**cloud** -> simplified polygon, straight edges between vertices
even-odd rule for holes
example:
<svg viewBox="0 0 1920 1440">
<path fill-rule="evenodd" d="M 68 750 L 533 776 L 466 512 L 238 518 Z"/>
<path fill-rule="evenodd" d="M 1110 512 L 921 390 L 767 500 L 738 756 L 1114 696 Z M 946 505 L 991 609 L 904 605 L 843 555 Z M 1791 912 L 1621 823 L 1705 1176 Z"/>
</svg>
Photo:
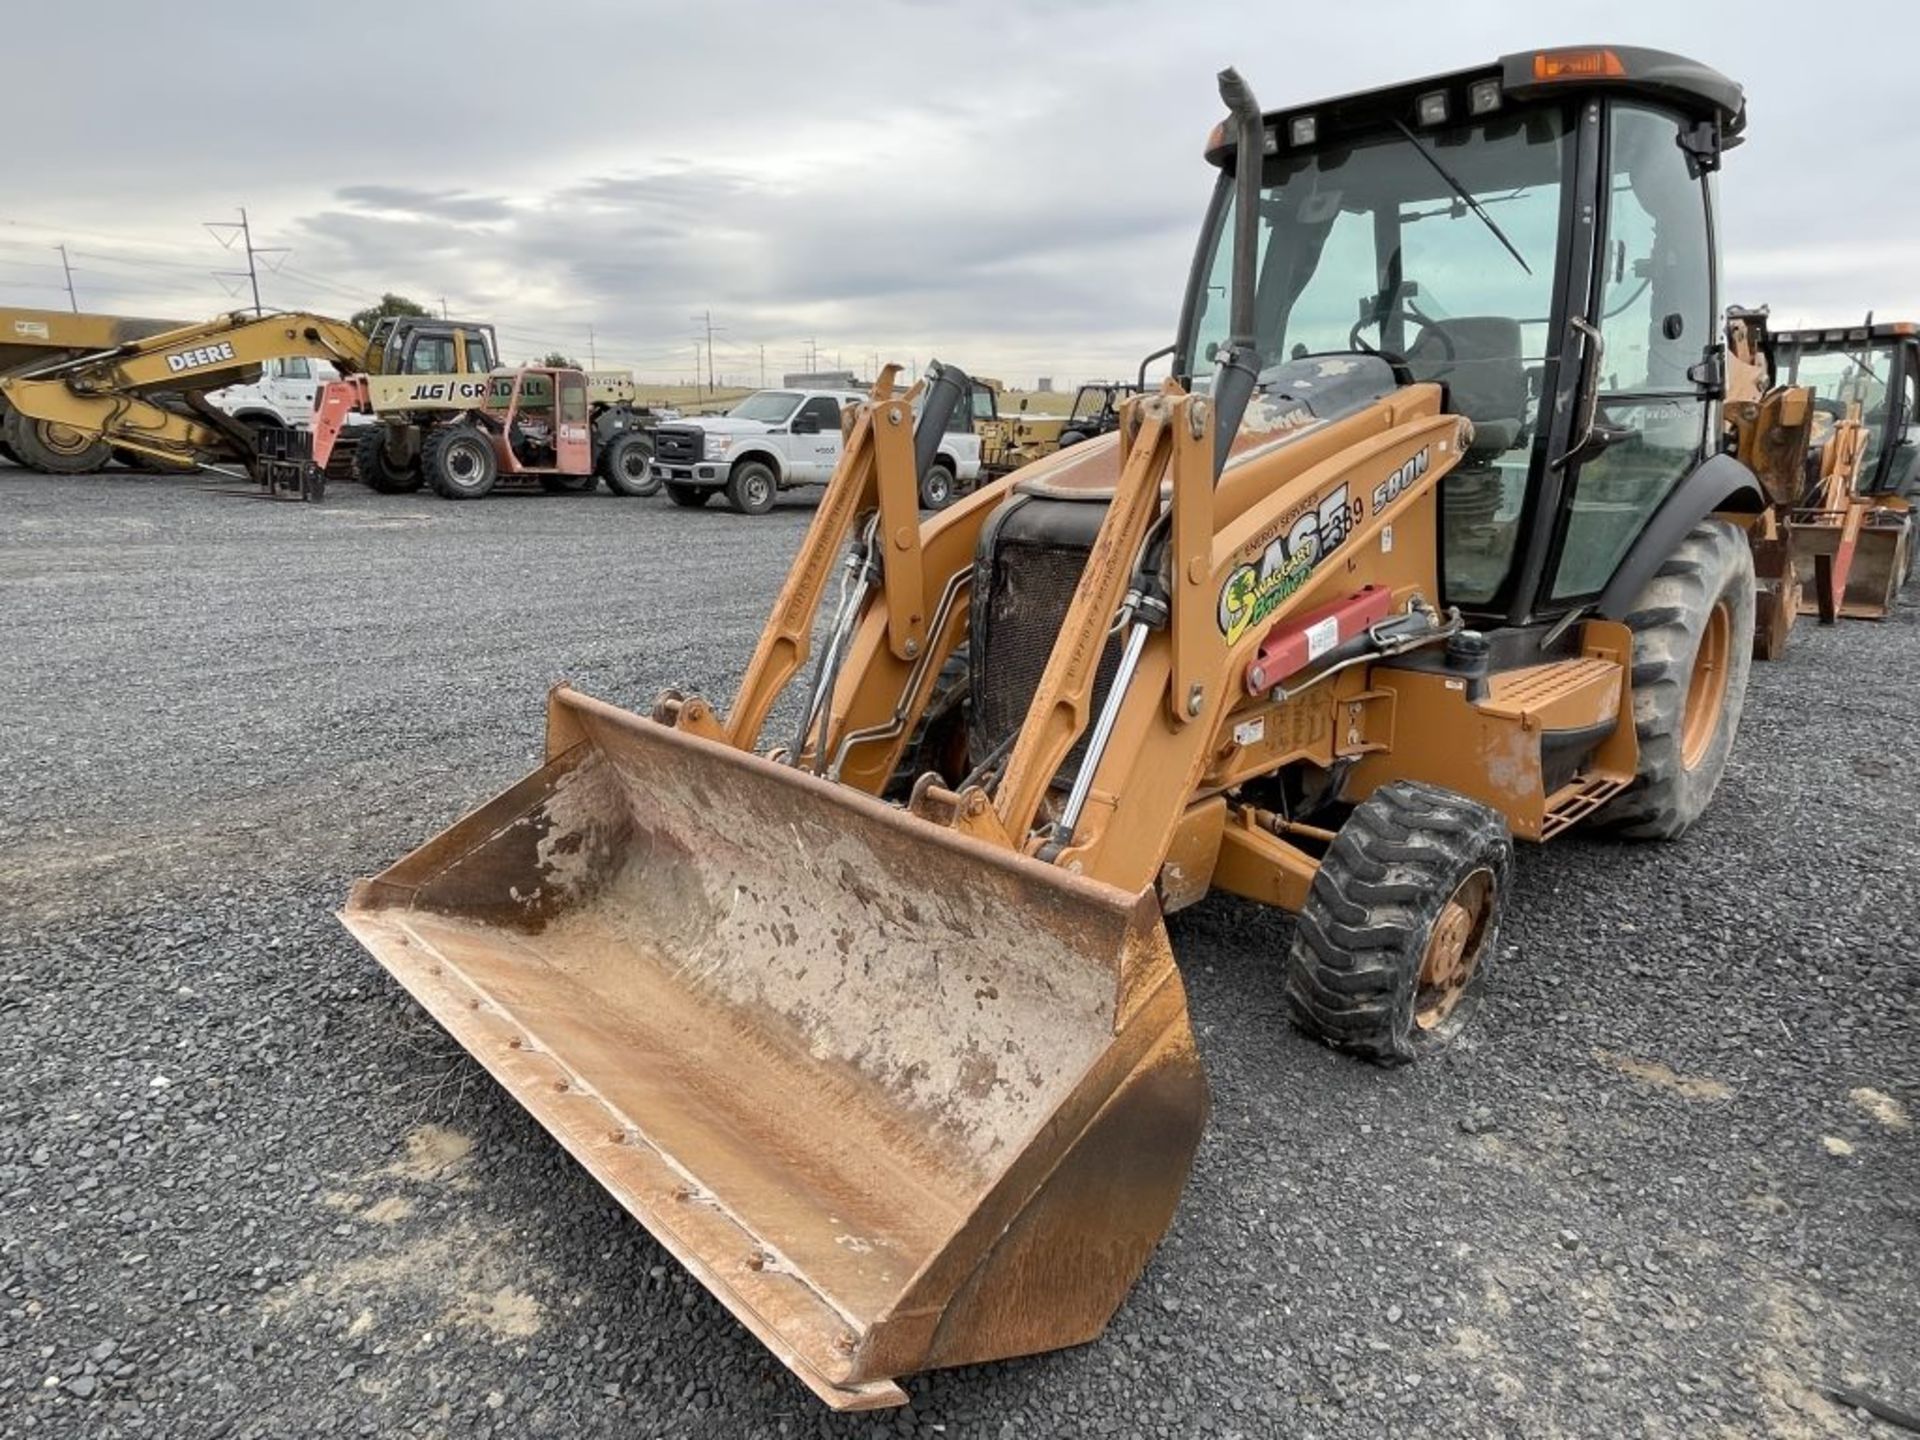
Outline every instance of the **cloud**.
<svg viewBox="0 0 1920 1440">
<path fill-rule="evenodd" d="M 1170 337 L 1212 175 L 1197 152 L 1220 111 L 1213 74 L 1232 62 L 1274 106 L 1486 60 L 1523 44 L 1601 35 L 1700 55 L 1748 85 L 1753 124 L 1720 178 L 1727 295 L 1813 322 L 1920 311 L 1920 193 L 1883 179 L 1905 173 L 1908 123 L 1894 87 L 1860 84 L 1857 48 L 1792 46 L 1771 26 L 1736 27 L 1661 0 L 1576 0 L 1522 28 L 1497 0 L 1387 0 L 1314 12 L 1189 0 L 1176 19 L 1142 0 L 1046 5 L 754 1 L 636 17 L 615 0 L 587 0 L 530 27 L 514 0 L 395 6 L 359 0 L 265 12 L 242 0 L 206 0 L 188 28 L 164 8 L 127 1 L 101 16 L 72 6 L 26 6 L 9 18 L 10 73 L 0 117 L 34 142 L 12 148 L 0 227 L 0 275 L 19 304 L 50 280 L 45 245 L 74 238 L 99 255 L 79 277 L 89 303 L 147 313 L 205 314 L 231 301 L 207 272 L 233 263 L 199 227 L 246 203 L 260 244 L 294 247 L 283 271 L 263 278 L 268 301 L 342 313 L 389 288 L 499 320 L 511 355 L 595 344 L 599 358 L 663 376 L 691 373 L 696 314 L 714 314 L 717 368 L 744 380 L 793 366 L 810 342 L 848 361 L 939 353 L 994 375 L 1086 377 L 1124 372 Z M 1849 23 L 1890 54 L 1920 41 L 1920 16 L 1906 0 L 1860 0 Z M 218 78 L 164 104 L 154 74 Z M 88 104 L 73 104 L 68 79 L 88 74 Z"/>
</svg>

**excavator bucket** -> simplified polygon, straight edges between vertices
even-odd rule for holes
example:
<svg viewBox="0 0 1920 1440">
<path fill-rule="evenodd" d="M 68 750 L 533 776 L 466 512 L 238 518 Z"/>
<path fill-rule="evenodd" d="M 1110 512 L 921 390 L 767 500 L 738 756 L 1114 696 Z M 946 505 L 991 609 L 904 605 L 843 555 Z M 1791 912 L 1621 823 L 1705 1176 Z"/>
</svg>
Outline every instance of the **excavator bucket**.
<svg viewBox="0 0 1920 1440">
<path fill-rule="evenodd" d="M 1208 1098 L 1157 903 L 982 844 L 846 788 L 559 688 L 550 699 L 547 764 L 380 875 L 357 885 L 341 919 L 383 965 L 784 1364 L 836 1409 L 904 1404 L 895 1376 L 1083 1343 L 1100 1333 L 1169 1224 L 1205 1120 Z"/>
</svg>

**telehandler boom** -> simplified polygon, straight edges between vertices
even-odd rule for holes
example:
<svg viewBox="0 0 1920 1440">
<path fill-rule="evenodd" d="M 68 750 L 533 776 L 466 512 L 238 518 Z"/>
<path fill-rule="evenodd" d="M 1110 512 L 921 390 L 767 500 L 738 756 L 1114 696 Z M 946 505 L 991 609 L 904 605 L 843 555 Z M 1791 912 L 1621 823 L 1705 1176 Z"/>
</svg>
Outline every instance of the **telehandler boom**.
<svg viewBox="0 0 1920 1440">
<path fill-rule="evenodd" d="M 920 519 L 915 472 L 970 386 L 945 369 L 902 396 L 891 368 L 846 419 L 846 449 L 728 710 L 670 690 L 647 716 L 556 687 L 544 766 L 351 894 L 342 920 L 419 1001 L 798 1377 L 838 1409 L 903 1403 L 899 1375 L 1081 1343 L 1101 1333 L 1170 1222 L 1207 1114 L 1207 1090 L 1164 917 L 1221 888 L 1298 914 L 1274 973 L 1300 1026 L 1385 1064 L 1426 1054 L 1460 1030 L 1495 956 L 1516 838 L 1545 841 L 1583 822 L 1650 839 L 1684 834 L 1718 784 L 1739 721 L 1754 624 L 1748 524 L 1765 503 L 1749 470 L 1718 451 L 1719 352 L 1709 178 L 1745 118 L 1739 86 L 1691 60 L 1613 46 L 1519 54 L 1484 67 L 1264 115 L 1235 73 L 1221 76 L 1229 113 L 1205 152 L 1220 174 L 1183 308 L 1171 381 L 1126 403 L 1118 433 L 1075 445 Z M 841 577 L 817 654 L 814 622 Z"/>
</svg>

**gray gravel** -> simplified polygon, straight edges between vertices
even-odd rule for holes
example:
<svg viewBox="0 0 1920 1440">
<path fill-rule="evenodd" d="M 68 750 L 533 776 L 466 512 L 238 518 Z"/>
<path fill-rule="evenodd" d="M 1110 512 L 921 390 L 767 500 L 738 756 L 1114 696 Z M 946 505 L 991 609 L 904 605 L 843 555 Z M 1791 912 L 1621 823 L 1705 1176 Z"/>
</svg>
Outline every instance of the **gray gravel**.
<svg viewBox="0 0 1920 1440">
<path fill-rule="evenodd" d="M 1710 818 L 1677 846 L 1638 848 L 1577 838 L 1523 853 L 1502 970 L 1470 1040 L 1434 1063 L 1387 1075 L 1318 1050 L 1283 1025 L 1274 969 L 1287 919 L 1218 899 L 1173 922 L 1216 1103 L 1193 1182 L 1167 1242 L 1103 1341 L 1076 1351 L 909 1380 L 910 1411 L 831 1418 L 444 1037 L 330 918 L 345 889 L 536 763 L 545 686 L 562 675 L 618 703 L 643 704 L 667 682 L 726 698 L 808 514 L 803 501 L 757 521 L 603 496 L 452 503 L 339 488 L 319 509 L 213 496 L 182 479 L 47 479 L 0 467 L 0 885 L 0 1434 L 113 1436 L 974 1434 L 989 1435 L 1893 1435 L 1814 1391 L 1830 1380 L 1920 1409 L 1920 1164 L 1915 932 L 1920 606 L 1886 624 L 1802 629 L 1786 664 L 1759 669 L 1733 766 Z"/>
</svg>

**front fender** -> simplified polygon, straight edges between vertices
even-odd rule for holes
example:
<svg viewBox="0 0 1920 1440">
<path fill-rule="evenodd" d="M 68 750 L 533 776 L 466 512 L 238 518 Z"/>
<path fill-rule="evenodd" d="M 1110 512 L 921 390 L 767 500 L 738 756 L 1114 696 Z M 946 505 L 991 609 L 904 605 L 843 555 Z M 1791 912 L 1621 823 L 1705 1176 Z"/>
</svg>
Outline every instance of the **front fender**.
<svg viewBox="0 0 1920 1440">
<path fill-rule="evenodd" d="M 1596 613 L 1602 618 L 1620 620 L 1628 614 L 1642 590 L 1684 538 L 1700 521 L 1717 512 L 1757 514 L 1766 509 L 1766 499 L 1753 472 L 1732 456 L 1715 453 L 1691 471 L 1665 499 L 1625 555 L 1597 602 Z"/>
</svg>

